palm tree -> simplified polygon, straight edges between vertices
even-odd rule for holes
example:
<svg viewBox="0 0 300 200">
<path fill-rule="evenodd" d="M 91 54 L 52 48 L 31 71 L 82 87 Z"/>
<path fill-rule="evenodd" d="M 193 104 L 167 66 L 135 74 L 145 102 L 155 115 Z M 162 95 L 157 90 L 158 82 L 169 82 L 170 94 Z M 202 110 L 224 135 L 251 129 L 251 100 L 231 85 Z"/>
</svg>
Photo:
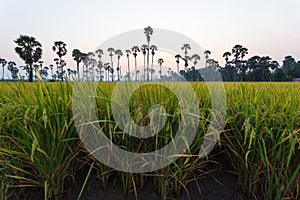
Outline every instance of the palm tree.
<svg viewBox="0 0 300 200">
<path fill-rule="evenodd" d="M 41 59 L 42 53 L 42 48 L 41 50 L 42 45 L 33 37 L 24 35 L 19 35 L 21 36 L 14 41 L 17 45 L 18 47 L 15 48 L 16 53 L 20 56 L 20 58 L 24 60 L 27 65 L 29 65 L 29 82 L 32 82 L 33 80 L 33 64 L 39 60 Z"/>
<path fill-rule="evenodd" d="M 206 67 L 207 67 L 209 55 L 212 53 L 208 50 L 205 50 L 204 53 L 206 61 Z"/>
<path fill-rule="evenodd" d="M 109 72 L 110 68 L 109 63 L 105 63 L 104 66 L 104 70 L 108 71 L 107 72 L 107 73 L 106 77 L 108 83 L 109 80 Z"/>
<path fill-rule="evenodd" d="M 226 64 L 228 64 L 229 56 L 231 56 L 231 53 L 229 52 L 225 52 L 223 55 L 223 57 L 225 57 Z"/>
<path fill-rule="evenodd" d="M 54 52 L 58 55 L 60 62 L 61 76 L 60 74 L 61 78 L 61 81 L 63 81 L 63 76 L 64 72 L 63 67 L 64 67 L 62 63 L 63 63 L 62 57 L 66 55 L 67 53 L 66 44 L 64 42 L 60 41 L 56 41 L 55 40 L 54 45 L 52 48 Z"/>
<path fill-rule="evenodd" d="M 177 73 L 179 74 L 180 73 L 179 66 L 180 61 L 179 60 L 183 58 L 178 54 L 176 55 L 175 55 L 177 66 Z"/>
<path fill-rule="evenodd" d="M 117 56 L 118 61 L 117 66 L 117 70 L 116 68 L 118 75 L 118 81 L 120 81 L 120 77 L 121 69 L 119 65 L 120 57 L 123 56 L 123 52 L 119 49 L 115 51 L 115 53 Z"/>
<path fill-rule="evenodd" d="M 77 74 L 78 78 L 77 76 L 78 81 L 80 80 L 80 76 L 79 67 L 80 63 L 83 61 L 83 57 L 82 52 L 78 49 L 74 49 L 72 52 L 72 56 L 75 61 L 76 61 L 77 69 Z"/>
<path fill-rule="evenodd" d="M 111 70 L 110 70 L 112 74 L 112 83 L 114 80 L 114 76 L 113 75 L 114 71 L 113 62 L 113 55 L 115 52 L 114 48 L 110 48 L 112 47 L 108 48 L 107 52 L 108 50 L 109 54 L 110 58 L 111 56 Z"/>
<path fill-rule="evenodd" d="M 18 69 L 13 66 L 16 66 L 16 63 L 14 61 L 10 61 L 6 64 L 9 66 L 7 66 L 9 71 L 10 71 L 12 75 L 12 79 L 16 79 L 17 77 L 16 73 L 18 73 Z"/>
<path fill-rule="evenodd" d="M 8 63 L 7 62 L 4 58 L 0 58 L 0 63 L 2 66 L 3 70 L 2 77 L 2 81 L 4 81 L 4 68 L 5 70 L 4 66 Z"/>
<path fill-rule="evenodd" d="M 145 45 L 142 45 L 141 49 L 142 53 L 144 56 L 144 66 L 143 64 L 144 68 L 143 66 L 144 76 L 144 81 L 145 79 L 145 73 L 146 69 L 145 71 L 146 65 L 146 57 L 147 47 L 148 49 L 147 45 L 143 44 Z"/>
<path fill-rule="evenodd" d="M 182 45 L 181 50 L 184 50 L 185 60 L 187 58 L 188 50 L 191 50 L 191 48 L 189 44 L 183 44 L 183 47 Z"/>
<path fill-rule="evenodd" d="M 151 80 L 152 82 L 152 77 L 154 70 L 153 72 L 154 68 L 153 70 L 153 64 L 154 60 L 153 62 L 154 59 L 155 51 L 157 51 L 157 46 L 155 45 L 151 45 L 150 48 L 152 56 L 151 69 L 150 74 L 151 72 Z"/>
<path fill-rule="evenodd" d="M 199 60 L 200 60 L 200 56 L 197 54 L 193 54 L 195 55 L 192 55 L 191 59 L 193 59 L 193 65 L 194 63 L 193 70 L 193 81 L 196 81 L 194 80 L 195 76 L 194 78 L 196 66 Z"/>
<path fill-rule="evenodd" d="M 150 35 L 154 34 L 153 33 L 153 29 L 149 26 L 147 27 L 145 27 L 144 30 L 144 34 L 146 35 L 147 41 L 147 81 L 149 81 L 149 76 L 148 72 L 149 68 L 149 58 L 150 42 Z M 145 74 L 145 69 L 144 72 Z"/>
<path fill-rule="evenodd" d="M 135 60 L 135 81 L 137 81 L 137 62 L 136 58 L 137 56 L 137 52 L 140 52 L 140 50 L 138 46 L 133 46 L 131 50 L 132 50 Z"/>
<path fill-rule="evenodd" d="M 130 50 L 126 50 L 126 54 L 128 63 L 128 70 L 127 74 L 128 76 L 128 80 L 130 80 L 130 64 L 129 57 L 131 53 L 131 51 Z"/>
<path fill-rule="evenodd" d="M 159 60 L 158 58 L 158 64 L 160 65 L 160 69 L 159 73 L 160 75 L 160 79 L 162 79 L 162 65 L 164 61 L 161 57 Z"/>
<path fill-rule="evenodd" d="M 51 72 L 51 78 L 53 75 L 53 65 L 51 64 L 49 65 Z"/>
</svg>

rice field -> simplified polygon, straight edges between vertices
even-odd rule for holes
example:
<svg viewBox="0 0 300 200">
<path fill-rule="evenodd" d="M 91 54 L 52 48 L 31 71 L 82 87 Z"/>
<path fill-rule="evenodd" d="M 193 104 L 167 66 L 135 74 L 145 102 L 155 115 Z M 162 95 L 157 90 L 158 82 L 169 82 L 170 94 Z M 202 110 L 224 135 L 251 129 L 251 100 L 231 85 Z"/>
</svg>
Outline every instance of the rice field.
<svg viewBox="0 0 300 200">
<path fill-rule="evenodd" d="M 78 195 L 79 200 L 91 173 L 95 173 L 102 188 L 106 189 L 111 185 L 118 184 L 122 186 L 124 194 L 132 194 L 138 197 L 137 188 L 143 188 L 147 182 L 153 183 L 161 199 L 174 198 L 184 192 L 189 193 L 186 185 L 197 180 L 205 173 L 205 166 L 213 161 L 210 155 L 203 158 L 197 156 L 211 117 L 211 101 L 207 87 L 204 83 L 190 83 L 197 96 L 200 109 L 199 116 L 199 127 L 195 138 L 184 154 L 172 164 L 156 171 L 147 173 L 127 173 L 115 170 L 103 164 L 89 154 L 82 144 L 73 122 L 72 103 L 73 83 L 46 83 L 42 82 L 32 83 L 17 82 L 19 83 L 0 83 L 0 199 L 13 199 L 17 196 L 21 199 L 32 199 L 31 193 L 37 189 L 42 190 L 44 199 L 64 199 L 64 193 L 68 187 L 78 184 L 77 178 L 80 174 L 85 178 Z M 225 83 L 227 106 L 226 121 L 217 145 L 223 149 L 230 159 L 231 164 L 238 179 L 238 188 L 246 195 L 251 198 L 255 198 L 259 195 L 266 199 L 300 199 L 300 83 Z M 99 123 L 108 138 L 115 144 L 128 151 L 137 152 L 149 152 L 162 147 L 171 141 L 176 134 L 181 116 L 177 99 L 171 91 L 159 85 L 152 85 L 143 87 L 135 91 L 129 102 L 131 118 L 138 124 L 142 126 L 149 123 L 147 112 L 153 104 L 162 104 L 168 114 L 165 125 L 156 136 L 148 138 L 136 138 L 126 134 L 120 130 L 114 120 L 110 106 L 110 99 L 115 83 L 99 83 L 95 100 L 95 108 Z"/>
</svg>

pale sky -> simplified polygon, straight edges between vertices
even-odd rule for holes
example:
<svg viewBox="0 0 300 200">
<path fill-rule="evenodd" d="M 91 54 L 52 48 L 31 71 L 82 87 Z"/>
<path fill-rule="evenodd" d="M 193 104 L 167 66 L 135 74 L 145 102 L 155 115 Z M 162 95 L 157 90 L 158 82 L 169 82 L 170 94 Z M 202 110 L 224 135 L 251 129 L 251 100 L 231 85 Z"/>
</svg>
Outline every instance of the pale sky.
<svg viewBox="0 0 300 200">
<path fill-rule="evenodd" d="M 178 32 L 192 39 L 205 49 L 209 49 L 212 53 L 211 58 L 217 59 L 220 63 L 224 63 L 222 56 L 225 51 L 230 51 L 235 44 L 241 44 L 249 49 L 249 57 L 255 55 L 268 55 L 281 64 L 284 56 L 291 55 L 300 60 L 300 0 L 287 0 L 283 1 L 275 0 L 209 0 L 205 1 L 199 0 L 154 0 L 150 1 L 134 0 L 121 1 L 112 0 L 108 1 L 96 0 L 0 0 L 0 28 L 0 56 L 9 61 L 14 60 L 19 65 L 25 64 L 14 52 L 15 45 L 13 41 L 21 34 L 33 36 L 43 45 L 43 60 L 46 65 L 53 64 L 53 60 L 56 56 L 52 49 L 53 42 L 59 40 L 64 41 L 67 45 L 68 52 L 66 58 L 68 66 L 72 68 L 76 65 L 71 56 L 73 48 L 78 48 L 84 52 L 93 51 L 100 44 L 113 36 L 130 30 L 143 28 L 149 25 L 154 28 L 162 28 Z"/>
</svg>

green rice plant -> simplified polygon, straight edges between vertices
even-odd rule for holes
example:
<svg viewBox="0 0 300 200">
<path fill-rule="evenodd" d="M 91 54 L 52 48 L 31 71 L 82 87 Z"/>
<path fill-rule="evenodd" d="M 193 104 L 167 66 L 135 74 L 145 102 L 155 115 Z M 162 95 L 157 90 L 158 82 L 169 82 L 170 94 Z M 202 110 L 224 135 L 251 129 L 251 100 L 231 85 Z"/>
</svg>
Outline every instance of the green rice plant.
<svg viewBox="0 0 300 200">
<path fill-rule="evenodd" d="M 15 180 L 17 185 L 24 187 L 42 187 L 44 190 L 44 199 L 60 199 L 60 195 L 62 194 L 66 178 L 74 176 L 72 169 L 74 158 L 77 156 L 79 147 L 78 140 L 72 118 L 72 113 L 70 108 L 72 104 L 72 90 L 68 83 L 64 84 L 53 85 L 42 82 L 32 84 L 20 82 L 10 86 L 10 92 L 2 96 L 1 104 L 1 136 L 3 139 L 0 144 L 1 153 L 4 154 L 4 160 L 1 160 L 2 165 L 7 166 L 11 170 L 5 176 Z"/>
<path fill-rule="evenodd" d="M 227 128 L 228 130 L 224 136 L 224 142 L 227 148 L 240 183 L 245 193 L 249 195 L 256 196 L 259 192 L 263 195 L 265 199 L 299 199 L 299 163 L 300 159 L 299 154 L 299 149 L 300 105 L 298 100 L 300 95 L 299 90 L 299 86 L 295 84 L 263 83 L 256 84 L 246 83 L 242 84 L 233 84 L 229 85 L 227 94 L 229 106 L 227 121 Z"/>
</svg>

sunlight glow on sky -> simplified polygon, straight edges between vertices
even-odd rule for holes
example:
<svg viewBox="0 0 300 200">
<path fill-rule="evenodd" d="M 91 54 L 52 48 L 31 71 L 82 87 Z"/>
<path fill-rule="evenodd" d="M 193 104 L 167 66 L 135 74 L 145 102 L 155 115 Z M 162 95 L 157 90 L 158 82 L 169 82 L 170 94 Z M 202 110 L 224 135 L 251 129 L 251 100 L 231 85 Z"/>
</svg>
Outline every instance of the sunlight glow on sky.
<svg viewBox="0 0 300 200">
<path fill-rule="evenodd" d="M 16 61 L 18 65 L 23 65 L 23 61 L 14 52 L 15 45 L 13 41 L 22 33 L 36 37 L 43 45 L 43 60 L 46 65 L 53 64 L 53 60 L 56 56 L 51 47 L 54 41 L 61 40 L 67 44 L 68 53 L 66 57 L 68 67 L 75 68 L 76 64 L 71 57 L 73 48 L 78 48 L 84 52 L 92 51 L 101 43 L 113 36 L 134 29 L 144 28 L 149 25 L 153 27 L 173 30 L 185 35 L 195 41 L 205 49 L 212 51 L 211 57 L 218 60 L 220 64 L 224 64 L 223 53 L 230 50 L 236 44 L 241 44 L 249 49 L 249 57 L 255 55 L 268 55 L 276 60 L 281 64 L 284 56 L 291 55 L 300 60 L 300 11 L 300 0 L 287 0 L 283 1 L 273 0 L 253 0 L 249 1 L 239 0 L 213 0 L 209 1 L 195 0 L 160 0 L 144 1 L 138 0 L 116 1 L 89 0 L 85 1 L 75 0 L 23 0 L 0 0 L 1 7 L 0 16 L 1 35 L 0 40 L 0 57 Z"/>
</svg>

